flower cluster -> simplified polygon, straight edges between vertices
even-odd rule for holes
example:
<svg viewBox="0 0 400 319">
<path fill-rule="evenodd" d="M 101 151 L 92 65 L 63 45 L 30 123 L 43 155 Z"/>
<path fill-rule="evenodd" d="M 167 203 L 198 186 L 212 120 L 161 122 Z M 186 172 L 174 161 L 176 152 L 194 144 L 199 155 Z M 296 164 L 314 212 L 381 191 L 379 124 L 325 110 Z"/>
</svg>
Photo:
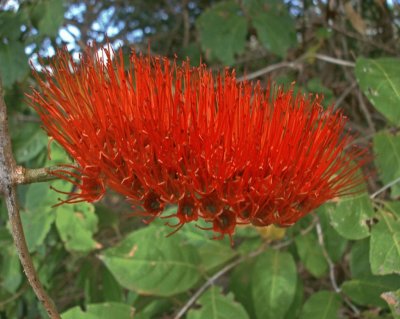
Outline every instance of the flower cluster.
<svg viewBox="0 0 400 319">
<path fill-rule="evenodd" d="M 341 112 L 335 112 L 333 108 L 323 109 L 320 98 L 295 94 L 292 89 L 263 90 L 259 84 L 237 83 L 234 71 L 226 70 L 224 75 L 215 76 L 203 65 L 194 68 L 186 61 L 180 65 L 165 58 L 144 57 L 132 54 L 129 65 L 125 66 L 121 51 L 117 54 L 106 49 L 106 59 L 90 52 L 81 55 L 79 61 L 74 61 L 66 50 L 60 50 L 42 78 L 37 72 L 40 89 L 30 96 L 31 104 L 39 114 L 48 134 L 64 147 L 76 163 L 76 174 L 60 170 L 59 175 L 75 184 L 80 190 L 70 195 L 66 202 L 100 200 L 108 186 L 143 207 L 143 214 L 151 220 L 161 215 L 166 205 L 177 204 L 177 212 L 172 217 L 178 219 L 177 230 L 186 223 L 202 219 L 210 223 L 210 227 L 221 236 L 233 234 L 237 224 L 289 226 L 328 200 L 351 192 L 363 180 L 357 171 L 365 162 L 365 149 L 344 150 L 353 139 L 344 131 L 346 119 Z"/>
</svg>

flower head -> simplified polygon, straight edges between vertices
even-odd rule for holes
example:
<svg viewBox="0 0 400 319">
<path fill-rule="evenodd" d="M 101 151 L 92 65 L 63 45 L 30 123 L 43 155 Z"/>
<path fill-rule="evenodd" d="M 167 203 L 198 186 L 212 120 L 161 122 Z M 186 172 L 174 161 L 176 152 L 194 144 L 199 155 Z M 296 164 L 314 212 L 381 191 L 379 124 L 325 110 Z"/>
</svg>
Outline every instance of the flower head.
<svg viewBox="0 0 400 319">
<path fill-rule="evenodd" d="M 65 50 L 60 50 L 43 79 L 39 79 L 40 91 L 34 91 L 30 97 L 32 106 L 37 110 L 48 134 L 64 147 L 76 163 L 76 173 L 59 172 L 62 177 L 76 184 L 79 188 L 78 193 L 71 194 L 66 202 L 95 201 L 101 198 L 108 186 L 144 208 L 143 214 L 151 220 L 161 215 L 166 205 L 177 204 L 177 213 L 170 216 L 178 219 L 177 227 L 202 219 L 210 223 L 210 227 L 222 236 L 233 234 L 237 224 L 289 226 L 325 202 L 335 197 L 351 193 L 364 179 L 356 172 L 365 162 L 365 150 L 357 149 L 345 152 L 352 139 L 344 129 L 347 118 L 340 112 L 335 112 L 332 107 L 324 110 L 320 104 L 321 98 L 296 94 L 291 89 L 263 90 L 259 84 L 237 83 L 234 71 L 226 70 L 224 75 L 214 76 L 204 65 L 194 68 L 187 61 L 180 65 L 165 58 L 151 58 L 132 54 L 129 66 L 126 71 L 121 51 L 113 60 L 110 51 L 106 51 L 107 61 L 87 51 L 76 63 Z"/>
</svg>

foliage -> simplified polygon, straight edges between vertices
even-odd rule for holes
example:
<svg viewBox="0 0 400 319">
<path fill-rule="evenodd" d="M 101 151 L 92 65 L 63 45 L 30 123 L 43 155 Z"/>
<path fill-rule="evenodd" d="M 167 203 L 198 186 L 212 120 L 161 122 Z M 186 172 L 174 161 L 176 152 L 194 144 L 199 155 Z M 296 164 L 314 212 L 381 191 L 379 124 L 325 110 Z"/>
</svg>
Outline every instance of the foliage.
<svg viewBox="0 0 400 319">
<path fill-rule="evenodd" d="M 213 234 L 188 225 L 171 237 L 165 237 L 171 231 L 160 222 L 147 226 L 136 217 L 129 216 L 135 209 L 113 192 L 99 203 L 53 206 L 66 197 L 48 187 L 68 192 L 72 187 L 61 181 L 19 186 L 19 198 L 23 223 L 29 248 L 42 281 L 62 313 L 63 319 L 86 318 L 143 319 L 173 317 L 204 283 L 226 266 L 232 267 L 210 284 L 185 315 L 188 319 L 211 318 L 305 318 L 400 318 L 400 183 L 390 183 L 400 177 L 400 74 L 399 7 L 396 1 L 359 1 L 357 6 L 331 6 L 322 1 L 317 6 L 310 1 L 248 0 L 144 1 L 126 2 L 114 0 L 97 1 L 53 0 L 15 1 L 0 5 L 0 74 L 5 87 L 15 158 L 20 165 L 33 168 L 69 162 L 69 158 L 59 146 L 48 142 L 36 115 L 25 103 L 24 96 L 35 83 L 30 73 L 29 58 L 35 66 L 39 55 L 52 55 L 56 48 L 66 44 L 71 51 L 79 52 L 91 38 L 101 43 L 124 44 L 146 52 L 150 40 L 152 54 L 190 56 L 194 65 L 201 60 L 220 72 L 225 65 L 235 66 L 237 76 L 271 68 L 255 77 L 266 87 L 269 79 L 288 86 L 294 80 L 299 91 L 326 94 L 326 105 L 336 103 L 349 118 L 348 127 L 356 136 L 356 143 L 369 149 L 374 158 L 366 172 L 365 190 L 355 195 L 332 201 L 284 232 L 270 228 L 240 227 L 234 236 L 235 244 L 232 248 L 228 240 L 211 241 Z M 45 313 L 30 288 L 21 269 L 8 227 L 5 205 L 0 201 L 0 318 L 45 318 Z"/>
</svg>

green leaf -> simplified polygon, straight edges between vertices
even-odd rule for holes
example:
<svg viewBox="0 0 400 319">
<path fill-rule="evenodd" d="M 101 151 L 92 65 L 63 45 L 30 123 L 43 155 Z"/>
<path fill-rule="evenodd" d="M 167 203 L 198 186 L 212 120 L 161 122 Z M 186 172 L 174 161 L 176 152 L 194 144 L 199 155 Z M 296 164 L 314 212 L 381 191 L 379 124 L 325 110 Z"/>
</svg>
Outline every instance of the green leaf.
<svg viewBox="0 0 400 319">
<path fill-rule="evenodd" d="M 21 34 L 21 25 L 25 23 L 26 17 L 23 11 L 14 12 L 12 11 L 0 11 L 0 38 L 5 39 L 5 38 L 9 41 L 13 41 L 18 40 Z"/>
<path fill-rule="evenodd" d="M 40 209 L 33 211 L 27 210 L 23 210 L 21 214 L 21 218 L 29 251 L 32 252 L 36 251 L 38 247 L 43 244 L 46 237 L 50 230 L 55 218 L 55 213 L 50 207 L 46 209 Z"/>
<path fill-rule="evenodd" d="M 400 276 L 396 275 L 392 275 L 374 276 L 371 272 L 369 261 L 369 240 L 365 239 L 357 242 L 353 245 L 350 255 L 350 267 L 352 280 L 344 282 L 342 286 L 344 292 L 356 303 L 361 305 L 383 307 L 387 308 L 387 306 L 380 296 L 383 292 L 387 291 L 396 290 L 400 285 Z"/>
<path fill-rule="evenodd" d="M 36 124 L 31 125 L 24 125 L 24 130 L 22 130 L 16 138 L 15 141 L 14 151 L 17 162 L 20 163 L 26 162 L 34 158 L 46 147 L 48 140 L 46 133 Z"/>
<path fill-rule="evenodd" d="M 370 200 L 367 193 L 353 197 L 342 198 L 339 203 L 335 205 L 326 205 L 325 210 L 326 208 L 331 220 L 331 224 L 338 233 L 345 238 L 353 240 L 357 240 L 370 236 L 369 227 L 367 221 L 374 216 L 374 211 Z"/>
<path fill-rule="evenodd" d="M 3 86 L 6 88 L 10 88 L 14 82 L 22 80 L 29 71 L 28 59 L 24 52 L 25 48 L 23 44 L 19 42 L 10 42 L 6 44 L 0 43 L 0 74 Z"/>
<path fill-rule="evenodd" d="M 311 296 L 306 302 L 303 307 L 300 317 L 300 319 L 336 319 L 340 317 L 339 312 L 341 304 L 341 299 L 339 295 L 333 292 L 327 291 L 319 291 Z"/>
<path fill-rule="evenodd" d="M 32 252 L 36 251 L 43 243 L 47 235 L 48 234 L 55 219 L 55 209 L 50 206 L 54 205 L 57 201 L 57 193 L 49 190 L 49 183 L 37 183 L 35 184 L 30 184 L 26 192 L 26 196 L 24 204 L 21 210 L 21 218 L 29 251 Z"/>
<path fill-rule="evenodd" d="M 59 28 L 62 26 L 64 19 L 64 13 L 65 11 L 62 0 L 38 0 L 32 8 L 31 13 L 31 18 L 34 25 L 39 31 L 41 36 L 46 36 L 53 37 L 57 36 Z"/>
<path fill-rule="evenodd" d="M 61 238 L 64 243 L 67 250 L 72 251 L 82 252 L 86 253 L 96 248 L 99 248 L 99 244 L 93 239 L 93 235 L 97 230 L 97 225 L 98 219 L 94 211 L 94 206 L 89 203 L 79 203 L 81 204 L 66 205 L 62 205 L 57 208 L 56 217 L 56 225 Z"/>
<path fill-rule="evenodd" d="M 386 301 L 390 308 L 393 315 L 393 319 L 400 319 L 400 289 L 396 291 L 386 292 L 381 295 L 382 298 Z"/>
<path fill-rule="evenodd" d="M 120 303 L 116 303 L 110 302 L 111 303 L 92 304 L 88 306 L 86 311 L 84 311 L 79 307 L 75 307 L 65 312 L 61 315 L 62 319 L 111 319 L 109 318 L 118 319 L 133 319 L 135 310 L 131 306 L 124 304 Z"/>
<path fill-rule="evenodd" d="M 186 291 L 191 288 L 198 282 L 201 277 L 199 269 L 200 257 L 195 249 L 187 243 L 184 236 L 178 233 L 170 237 L 166 238 L 171 229 L 164 227 L 158 227 L 151 225 L 151 226 L 141 229 L 130 234 L 117 246 L 106 250 L 100 257 L 110 271 L 121 285 L 126 288 L 145 295 L 150 295 L 169 296 Z"/>
<path fill-rule="evenodd" d="M 19 258 L 16 250 L 13 244 L 10 244 L 6 246 L 2 245 L 1 255 L 2 257 L 0 265 L 0 290 L 4 290 L 10 293 L 15 293 L 22 281 L 22 275 Z"/>
<path fill-rule="evenodd" d="M 320 245 L 319 245 L 317 237 L 315 233 L 309 233 L 302 236 L 297 236 L 295 239 L 296 248 L 300 258 L 306 269 L 314 276 L 318 278 L 322 277 L 326 273 L 328 269 L 328 265 L 326 260 L 324 256 Z"/>
<path fill-rule="evenodd" d="M 385 184 L 389 183 L 395 179 L 400 177 L 400 136 L 395 136 L 387 132 L 380 132 L 375 135 L 373 141 L 374 151 L 376 155 L 375 160 L 379 170 L 379 175 L 383 183 Z M 400 195 L 400 184 L 398 183 L 391 187 L 391 196 L 396 197 Z"/>
<path fill-rule="evenodd" d="M 400 274 L 400 221 L 395 219 L 385 212 L 381 210 L 380 214 L 381 218 L 379 222 L 373 226 L 371 233 L 370 246 L 370 260 L 372 273 L 378 275 L 382 275 L 395 273 Z"/>
<path fill-rule="evenodd" d="M 346 250 L 348 244 L 348 240 L 338 234 L 335 230 L 331 225 L 329 215 L 325 208 L 325 204 L 322 207 L 318 209 L 318 215 L 320 220 L 323 233 L 324 237 L 325 246 L 327 251 L 333 262 L 339 262 Z"/>
<path fill-rule="evenodd" d="M 365 94 L 378 111 L 379 111 L 389 119 L 393 124 L 400 124 L 400 59 L 396 58 L 388 58 L 372 59 L 358 58 L 356 64 L 355 73 L 360 86 Z"/>
<path fill-rule="evenodd" d="M 387 291 L 398 289 L 400 286 L 400 277 L 394 275 L 378 276 L 374 276 L 364 276 L 361 278 L 349 280 L 344 282 L 341 287 L 344 293 L 354 301 L 355 303 L 366 306 L 373 306 L 378 307 L 387 308 L 387 304 L 381 298 L 381 294 Z"/>
<path fill-rule="evenodd" d="M 222 294 L 222 287 L 212 286 L 207 291 L 204 295 L 200 297 L 197 303 L 202 307 L 199 309 L 189 311 L 187 318 L 190 319 L 200 319 L 204 318 L 211 319 L 223 319 L 227 318 L 244 319 L 249 318 L 243 306 L 238 303 L 234 301 L 234 297 L 232 293 L 225 295 Z"/>
<path fill-rule="evenodd" d="M 256 259 L 249 259 L 235 267 L 230 278 L 230 282 L 229 286 L 230 290 L 234 293 L 236 300 L 242 304 L 251 318 L 256 318 L 252 294 L 252 275 Z"/>
<path fill-rule="evenodd" d="M 224 264 L 238 254 L 232 248 L 228 240 L 224 241 L 220 240 L 211 240 L 212 232 L 210 232 L 211 237 L 207 237 L 207 232 L 196 227 L 192 224 L 186 224 L 179 233 L 183 235 L 187 238 L 189 244 L 193 245 L 197 251 L 201 259 L 201 263 L 202 267 L 207 271 L 212 270 Z"/>
<path fill-rule="evenodd" d="M 223 1 L 225 2 L 218 3 L 203 12 L 197 21 L 197 28 L 199 29 L 201 46 L 206 53 L 210 55 L 211 58 L 216 58 L 229 65 L 234 62 L 234 55 L 242 52 L 245 48 L 247 29 L 247 25 L 245 17 L 242 15 L 240 6 L 234 1 Z"/>
<path fill-rule="evenodd" d="M 159 298 L 152 301 L 143 309 L 135 315 L 134 319 L 141 319 L 158 318 L 162 318 L 162 313 L 169 312 L 171 309 L 172 305 L 170 300 L 168 299 L 163 299 Z"/>
<path fill-rule="evenodd" d="M 351 249 L 349 264 L 351 273 L 351 278 L 361 278 L 365 276 L 370 276 L 372 275 L 369 263 L 369 251 L 370 247 L 369 243 L 369 239 L 363 239 L 365 240 L 355 241 Z"/>
<path fill-rule="evenodd" d="M 101 263 L 93 263 L 93 260 L 85 260 L 80 265 L 80 269 L 77 281 L 79 283 L 79 287 L 85 293 L 84 298 L 86 304 L 105 302 L 120 302 L 125 301 L 123 294 L 123 288 L 118 283 L 106 267 Z"/>
<path fill-rule="evenodd" d="M 298 317 L 302 308 L 304 296 L 304 285 L 302 280 L 300 276 L 299 278 L 298 276 L 296 286 L 296 291 L 294 299 L 288 311 L 285 316 L 285 319 L 299 318 Z"/>
<path fill-rule="evenodd" d="M 273 250 L 269 250 L 259 257 L 253 271 L 252 278 L 252 293 L 256 314 L 258 319 L 270 319 L 268 318 L 279 319 L 284 318 L 290 307 L 294 299 L 296 288 L 297 275 L 296 266 L 294 261 L 292 255 L 286 252 L 281 252 Z"/>
<path fill-rule="evenodd" d="M 257 32 L 258 37 L 261 43 L 270 51 L 281 57 L 285 57 L 289 48 L 296 46 L 296 33 L 294 20 L 292 18 L 285 7 L 280 5 L 266 5 L 261 7 L 257 10 L 253 10 L 249 13 L 252 15 L 252 23 Z"/>
</svg>

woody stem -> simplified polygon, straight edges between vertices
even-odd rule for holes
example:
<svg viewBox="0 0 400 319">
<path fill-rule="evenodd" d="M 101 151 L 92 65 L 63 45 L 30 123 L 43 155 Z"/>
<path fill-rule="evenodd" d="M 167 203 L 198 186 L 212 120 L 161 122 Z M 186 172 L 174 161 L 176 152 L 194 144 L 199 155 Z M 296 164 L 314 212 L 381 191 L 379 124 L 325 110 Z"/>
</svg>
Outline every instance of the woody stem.
<svg viewBox="0 0 400 319">
<path fill-rule="evenodd" d="M 43 288 L 33 264 L 31 257 L 28 250 L 20 216 L 17 199 L 16 188 L 16 182 L 14 179 L 16 175 L 17 167 L 12 153 L 11 142 L 8 129 L 6 105 L 3 96 L 3 88 L 0 80 L 0 193 L 4 195 L 8 213 L 11 230 L 14 241 L 19 257 L 21 263 L 28 280 L 34 292 L 46 310 L 51 319 L 61 319 L 61 318 L 52 300 Z"/>
</svg>

